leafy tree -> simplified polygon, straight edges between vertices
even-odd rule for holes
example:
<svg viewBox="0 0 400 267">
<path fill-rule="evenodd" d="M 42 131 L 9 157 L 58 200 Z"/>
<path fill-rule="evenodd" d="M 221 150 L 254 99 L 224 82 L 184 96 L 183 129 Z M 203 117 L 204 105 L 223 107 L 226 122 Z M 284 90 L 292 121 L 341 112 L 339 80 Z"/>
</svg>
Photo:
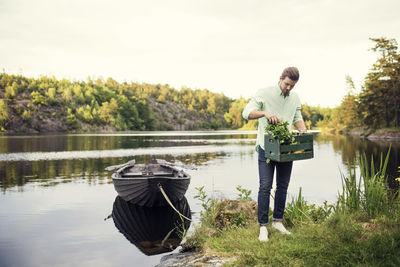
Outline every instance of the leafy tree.
<svg viewBox="0 0 400 267">
<path fill-rule="evenodd" d="M 351 77 L 347 75 L 346 78 L 347 88 L 348 92 L 344 97 L 342 100 L 341 104 L 338 109 L 339 114 L 340 112 L 341 123 L 342 123 L 347 127 L 352 128 L 356 127 L 360 125 L 359 121 L 358 110 L 358 99 L 356 95 L 354 93 L 355 88 L 354 83 Z"/>
<path fill-rule="evenodd" d="M 359 112 L 362 120 L 365 125 L 375 128 L 392 126 L 399 127 L 399 121 L 400 85 L 400 56 L 397 43 L 395 39 L 377 38 L 370 38 L 376 45 L 371 49 L 375 52 L 379 52 L 380 56 L 372 68 L 371 72 L 367 74 L 365 81 L 365 85 L 359 96 L 360 102 Z"/>
<path fill-rule="evenodd" d="M 143 122 L 144 121 L 139 118 L 139 113 L 136 106 L 134 101 L 129 101 L 129 99 L 124 95 L 122 95 L 118 97 L 118 113 L 122 116 L 118 119 L 121 121 L 119 124 L 121 128 L 123 124 L 124 126 L 124 130 L 128 129 L 131 130 L 140 130 L 143 123 Z"/>
<path fill-rule="evenodd" d="M 42 105 L 47 105 L 47 103 L 46 99 L 40 92 L 36 91 L 35 91 L 31 93 L 31 98 L 33 103 L 38 105 L 40 107 Z"/>
<path fill-rule="evenodd" d="M 139 119 L 143 121 L 144 122 L 139 124 L 140 128 L 140 129 L 137 130 L 155 130 L 155 119 L 152 114 L 151 108 L 148 104 L 146 100 L 137 100 L 137 102 L 136 104 L 139 115 Z"/>
<path fill-rule="evenodd" d="M 164 86 L 159 86 L 159 94 L 157 98 L 157 101 L 162 103 L 166 103 L 164 102 L 168 101 L 172 100 L 171 93 L 172 93 L 172 89 L 168 86 L 170 85 L 162 85 Z"/>
<path fill-rule="evenodd" d="M 229 112 L 225 113 L 224 116 L 225 120 L 232 128 L 236 129 L 240 128 L 244 125 L 245 121 L 243 120 L 242 115 L 243 110 L 249 101 L 241 97 L 233 102 L 232 103 L 229 109 Z"/>
<path fill-rule="evenodd" d="M 65 87 L 62 92 L 62 99 L 68 103 L 69 102 L 72 100 L 72 91 L 71 87 L 67 86 L 69 87 Z"/>
<path fill-rule="evenodd" d="M 6 102 L 4 100 L 0 99 L 0 124 L 1 130 L 5 131 L 4 130 L 4 128 L 9 115 L 8 114 L 8 106 Z"/>
<path fill-rule="evenodd" d="M 50 88 L 49 87 L 46 94 L 48 99 L 48 103 L 51 105 L 55 105 L 59 103 L 58 99 L 56 97 L 56 89 L 53 87 Z"/>
<path fill-rule="evenodd" d="M 87 106 L 86 104 L 85 109 L 82 105 L 77 111 L 77 116 L 82 120 L 86 122 L 91 123 L 93 121 L 93 117 L 91 108 L 88 104 Z"/>
<path fill-rule="evenodd" d="M 15 96 L 16 95 L 15 88 L 11 86 L 6 86 L 5 91 L 5 98 L 9 99 L 13 99 Z"/>
<path fill-rule="evenodd" d="M 67 112 L 68 112 L 66 119 L 66 124 L 72 129 L 78 129 L 80 126 L 80 124 L 78 120 L 72 110 L 73 109 L 68 108 Z"/>
<path fill-rule="evenodd" d="M 113 91 L 118 91 L 118 90 L 120 87 L 119 83 L 115 80 L 113 78 L 109 77 L 106 82 L 105 85 L 105 86 Z"/>
<path fill-rule="evenodd" d="M 111 102 L 103 102 L 101 107 L 99 111 L 99 116 L 101 120 L 114 126 L 116 114 L 118 107 L 117 101 L 113 98 L 109 101 Z"/>
<path fill-rule="evenodd" d="M 357 108 L 358 110 L 358 102 L 356 96 L 355 96 L 351 94 L 347 94 L 343 99 L 340 106 L 339 107 L 339 111 L 341 119 L 341 122 L 346 126 L 352 128 L 358 126 L 359 126 L 358 113 Z"/>
<path fill-rule="evenodd" d="M 75 84 L 72 89 L 73 93 L 73 95 L 75 102 L 82 104 L 84 103 L 85 99 L 84 95 L 83 94 L 81 86 L 79 84 Z"/>
<path fill-rule="evenodd" d="M 24 110 L 22 114 L 22 117 L 23 121 L 29 122 L 31 119 L 31 112 L 27 110 Z"/>
<path fill-rule="evenodd" d="M 95 92 L 94 88 L 90 86 L 86 85 L 84 85 L 83 90 L 84 98 L 84 102 L 88 104 L 90 104 L 95 98 L 94 94 Z"/>
</svg>

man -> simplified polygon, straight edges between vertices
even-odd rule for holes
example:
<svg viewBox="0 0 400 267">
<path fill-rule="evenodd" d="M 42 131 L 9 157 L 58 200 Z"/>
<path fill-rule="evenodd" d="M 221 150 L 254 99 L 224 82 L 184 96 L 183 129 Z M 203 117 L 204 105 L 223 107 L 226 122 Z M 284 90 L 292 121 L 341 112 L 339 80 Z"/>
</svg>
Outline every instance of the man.
<svg viewBox="0 0 400 267">
<path fill-rule="evenodd" d="M 264 147 L 264 139 L 265 127 L 269 124 L 276 124 L 282 121 L 288 121 L 290 130 L 292 122 L 301 135 L 307 132 L 301 113 L 301 104 L 299 98 L 295 92 L 291 92 L 295 85 L 299 79 L 299 70 L 295 67 L 289 67 L 284 69 L 277 85 L 258 90 L 255 96 L 252 98 L 243 111 L 242 115 L 245 120 L 258 119 L 258 129 L 256 145 L 256 151 L 258 151 L 258 164 L 260 184 L 258 195 L 258 220 L 260 227 L 259 239 L 262 243 L 268 241 L 268 233 L 267 229 L 270 198 L 270 193 L 273 181 L 274 171 L 276 168 L 276 189 L 274 201 L 273 219 L 272 226 L 285 234 L 291 234 L 285 228 L 282 223 L 286 200 L 288 186 L 290 179 L 293 162 L 278 162 L 272 161 L 266 162 Z"/>
</svg>

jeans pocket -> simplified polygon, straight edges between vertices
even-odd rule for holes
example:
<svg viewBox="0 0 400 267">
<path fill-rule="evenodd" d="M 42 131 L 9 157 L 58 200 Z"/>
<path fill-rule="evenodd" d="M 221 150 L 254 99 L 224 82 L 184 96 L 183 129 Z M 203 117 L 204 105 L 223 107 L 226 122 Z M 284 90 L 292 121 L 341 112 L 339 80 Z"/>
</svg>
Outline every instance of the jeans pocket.
<svg viewBox="0 0 400 267">
<path fill-rule="evenodd" d="M 265 155 L 265 151 L 260 147 L 259 146 L 258 155 L 258 160 L 261 161 L 265 162 L 266 160 Z"/>
</svg>

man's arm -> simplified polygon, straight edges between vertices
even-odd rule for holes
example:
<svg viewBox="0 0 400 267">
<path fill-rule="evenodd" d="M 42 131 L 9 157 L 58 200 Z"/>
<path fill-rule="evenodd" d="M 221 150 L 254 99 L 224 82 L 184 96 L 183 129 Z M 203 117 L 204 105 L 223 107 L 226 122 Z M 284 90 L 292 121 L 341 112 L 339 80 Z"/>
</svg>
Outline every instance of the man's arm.
<svg viewBox="0 0 400 267">
<path fill-rule="evenodd" d="M 299 132 L 300 135 L 302 135 L 308 132 L 307 131 L 305 124 L 303 120 L 299 120 L 295 122 L 295 127 Z"/>
<path fill-rule="evenodd" d="M 279 123 L 279 118 L 275 115 L 265 111 L 254 110 L 250 112 L 248 117 L 249 121 L 251 119 L 258 119 L 264 117 L 265 117 L 268 119 L 269 123 L 274 124 Z"/>
<path fill-rule="evenodd" d="M 264 104 L 263 99 L 261 96 L 262 92 L 260 90 L 262 90 L 261 88 L 256 94 L 253 98 L 251 98 L 249 102 L 244 109 L 242 113 L 242 117 L 246 120 L 258 119 L 264 117 L 266 117 L 270 123 L 275 124 L 280 122 L 279 118 L 275 115 L 271 113 L 264 111 L 263 110 L 263 106 Z"/>
</svg>

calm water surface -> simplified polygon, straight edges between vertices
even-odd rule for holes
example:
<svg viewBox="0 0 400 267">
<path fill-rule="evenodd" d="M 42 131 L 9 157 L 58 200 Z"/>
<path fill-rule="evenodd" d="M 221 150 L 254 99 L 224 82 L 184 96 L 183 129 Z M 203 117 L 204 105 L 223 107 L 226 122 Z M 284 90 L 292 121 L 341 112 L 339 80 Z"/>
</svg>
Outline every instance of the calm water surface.
<svg viewBox="0 0 400 267">
<path fill-rule="evenodd" d="M 159 263 L 161 257 L 169 253 L 147 256 L 120 233 L 112 218 L 104 220 L 111 213 L 117 195 L 111 181 L 111 173 L 104 171 L 105 167 L 135 159 L 137 163 L 147 163 L 156 158 L 180 162 L 197 167 L 197 170 L 188 170 L 192 178 L 186 197 L 190 206 L 195 225 L 201 209 L 200 203 L 194 197 L 197 193 L 196 187 L 204 186 L 207 195 L 217 197 L 236 198 L 238 194 L 235 188 L 239 185 L 252 191 L 251 198 L 256 199 L 258 187 L 257 156 L 254 150 L 255 131 L 219 131 L 215 132 L 136 132 L 113 134 L 49 135 L 37 136 L 0 136 L 0 266 L 153 266 Z M 314 150 L 314 159 L 295 162 L 289 189 L 289 199 L 297 194 L 300 187 L 305 198 L 310 202 L 320 204 L 325 201 L 334 202 L 342 186 L 340 172 L 347 173 L 348 164 L 354 164 L 356 155 L 366 152 L 368 159 L 372 155 L 377 162 L 381 152 L 386 153 L 391 144 L 391 154 L 389 168 L 391 177 L 390 185 L 395 186 L 394 179 L 400 160 L 400 143 L 376 142 L 345 136 L 323 136 L 315 135 Z"/>
</svg>

